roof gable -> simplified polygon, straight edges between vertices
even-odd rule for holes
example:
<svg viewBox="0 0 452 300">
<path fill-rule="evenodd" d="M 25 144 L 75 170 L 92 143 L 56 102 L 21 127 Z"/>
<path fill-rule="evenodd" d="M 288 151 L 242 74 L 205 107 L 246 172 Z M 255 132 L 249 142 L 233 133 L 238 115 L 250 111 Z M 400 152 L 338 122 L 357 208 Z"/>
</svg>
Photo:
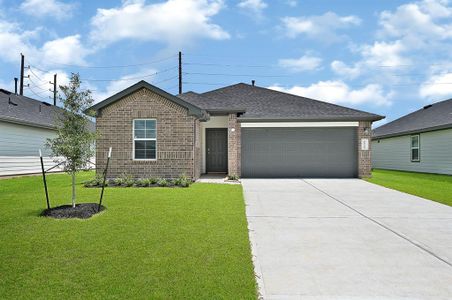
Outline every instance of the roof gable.
<svg viewBox="0 0 452 300">
<path fill-rule="evenodd" d="M 187 109 L 188 109 L 190 115 L 197 116 L 195 117 L 201 118 L 205 117 L 205 112 L 200 108 L 180 98 L 170 94 L 163 90 L 143 80 L 142 80 L 137 83 L 108 98 L 92 106 L 90 109 L 96 111 L 96 113 L 101 109 L 115 102 L 120 100 L 129 95 L 143 88 L 145 88 L 173 102 Z"/>
<path fill-rule="evenodd" d="M 377 138 L 397 136 L 439 129 L 452 128 L 452 99 L 438 102 L 431 105 L 427 105 L 418 110 L 377 128 L 373 132 L 373 137 Z"/>
</svg>

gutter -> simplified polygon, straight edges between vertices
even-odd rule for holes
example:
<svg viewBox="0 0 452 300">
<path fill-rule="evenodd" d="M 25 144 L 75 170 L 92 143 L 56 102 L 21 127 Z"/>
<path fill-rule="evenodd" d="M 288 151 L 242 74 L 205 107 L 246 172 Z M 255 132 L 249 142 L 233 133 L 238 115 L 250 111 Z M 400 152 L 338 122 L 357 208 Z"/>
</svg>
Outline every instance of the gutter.
<svg viewBox="0 0 452 300">
<path fill-rule="evenodd" d="M 56 126 L 52 125 L 39 124 L 22 120 L 21 119 L 4 117 L 0 117 L 0 121 L 2 121 L 15 124 L 30 126 L 35 127 L 47 129 L 56 130 Z"/>
<path fill-rule="evenodd" d="M 371 137 L 372 140 L 382 139 L 407 135 L 414 134 L 429 132 L 447 129 L 452 129 L 452 124 L 445 124 L 447 125 L 442 125 L 431 127 L 413 130 L 404 131 L 390 134 L 374 136 Z"/>
<path fill-rule="evenodd" d="M 377 121 L 385 118 L 385 116 L 375 115 L 376 116 L 362 117 L 335 117 L 335 116 L 319 118 L 320 117 L 308 118 L 271 118 L 243 117 L 239 117 L 238 120 L 240 122 L 320 122 L 343 121 Z"/>
</svg>

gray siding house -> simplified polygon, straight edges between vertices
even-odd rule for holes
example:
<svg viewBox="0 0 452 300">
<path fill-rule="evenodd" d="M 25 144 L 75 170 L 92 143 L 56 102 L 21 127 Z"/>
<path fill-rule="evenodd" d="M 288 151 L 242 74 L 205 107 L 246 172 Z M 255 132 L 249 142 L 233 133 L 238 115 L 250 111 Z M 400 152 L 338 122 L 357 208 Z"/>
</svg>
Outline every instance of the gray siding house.
<svg viewBox="0 0 452 300">
<path fill-rule="evenodd" d="M 55 124 L 64 109 L 31 98 L 15 94 L 4 89 L 0 89 L 0 176 L 40 173 L 41 169 L 38 150 L 42 148 L 45 166 L 49 167 L 54 164 L 49 152 L 45 147 L 45 143 L 47 139 L 55 136 L 56 132 Z M 56 168 L 55 171 L 61 171 Z"/>
<path fill-rule="evenodd" d="M 445 174 L 452 175 L 452 99 L 425 106 L 421 109 L 375 129 L 372 138 L 372 147 L 373 151 L 372 162 L 374 168 Z"/>
</svg>

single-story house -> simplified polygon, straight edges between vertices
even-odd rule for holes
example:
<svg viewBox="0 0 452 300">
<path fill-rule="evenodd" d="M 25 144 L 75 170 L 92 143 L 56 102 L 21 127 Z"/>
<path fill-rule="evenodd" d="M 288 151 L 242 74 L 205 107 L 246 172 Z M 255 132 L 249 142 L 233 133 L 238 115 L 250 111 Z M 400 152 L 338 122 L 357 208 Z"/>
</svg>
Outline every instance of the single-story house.
<svg viewBox="0 0 452 300">
<path fill-rule="evenodd" d="M 109 177 L 115 177 L 125 173 L 138 177 L 162 177 L 173 178 L 183 174 L 196 179 L 203 173 L 223 173 L 245 177 L 360 177 L 371 176 L 371 154 L 370 143 L 372 122 L 384 118 L 378 115 L 242 83 L 225 87 L 204 93 L 189 92 L 174 96 L 144 81 L 140 82 L 94 105 L 97 130 L 100 135 L 96 143 L 96 157 L 98 172 L 103 171 L 109 147 L 113 148 Z"/>
<path fill-rule="evenodd" d="M 45 147 L 46 139 L 54 137 L 56 133 L 55 128 L 55 121 L 57 116 L 61 114 L 62 109 L 45 102 L 40 101 L 24 96 L 18 95 L 4 89 L 0 89 L 0 176 L 37 173 L 41 172 L 41 168 L 38 150 L 42 149 L 45 165 L 49 166 L 53 164 L 49 151 Z"/>
<path fill-rule="evenodd" d="M 388 169 L 443 174 L 448 174 L 452 175 L 452 99 L 444 101 L 425 106 L 418 110 L 377 128 L 373 132 L 372 140 L 373 156 L 372 164 L 374 168 Z"/>
</svg>

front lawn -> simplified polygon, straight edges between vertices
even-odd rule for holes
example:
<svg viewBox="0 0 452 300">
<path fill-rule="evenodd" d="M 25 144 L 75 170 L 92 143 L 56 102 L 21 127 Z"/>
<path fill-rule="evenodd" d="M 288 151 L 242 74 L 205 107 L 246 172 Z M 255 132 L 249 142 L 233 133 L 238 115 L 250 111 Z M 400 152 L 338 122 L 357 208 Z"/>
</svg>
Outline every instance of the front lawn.
<svg viewBox="0 0 452 300">
<path fill-rule="evenodd" d="M 370 182 L 381 185 L 386 187 L 404 192 L 435 201 L 441 203 L 452 206 L 452 176 L 432 174 L 398 171 L 375 169 L 372 173 L 372 178 L 366 180 Z"/>
<path fill-rule="evenodd" d="M 256 299 L 256 290 L 241 185 L 194 184 L 189 188 L 106 188 L 104 200 L 107 210 L 87 220 L 72 219 L 66 220 L 56 220 L 38 216 L 45 207 L 45 202 L 41 176 L 0 180 L 0 299 L 138 299 L 225 299 Z M 66 175 L 49 175 L 48 181 L 52 206 L 70 203 L 70 177 Z M 77 194 L 80 202 L 97 202 L 100 189 L 82 188 L 81 182 L 93 177 L 93 173 L 81 173 L 78 178 Z"/>
</svg>

